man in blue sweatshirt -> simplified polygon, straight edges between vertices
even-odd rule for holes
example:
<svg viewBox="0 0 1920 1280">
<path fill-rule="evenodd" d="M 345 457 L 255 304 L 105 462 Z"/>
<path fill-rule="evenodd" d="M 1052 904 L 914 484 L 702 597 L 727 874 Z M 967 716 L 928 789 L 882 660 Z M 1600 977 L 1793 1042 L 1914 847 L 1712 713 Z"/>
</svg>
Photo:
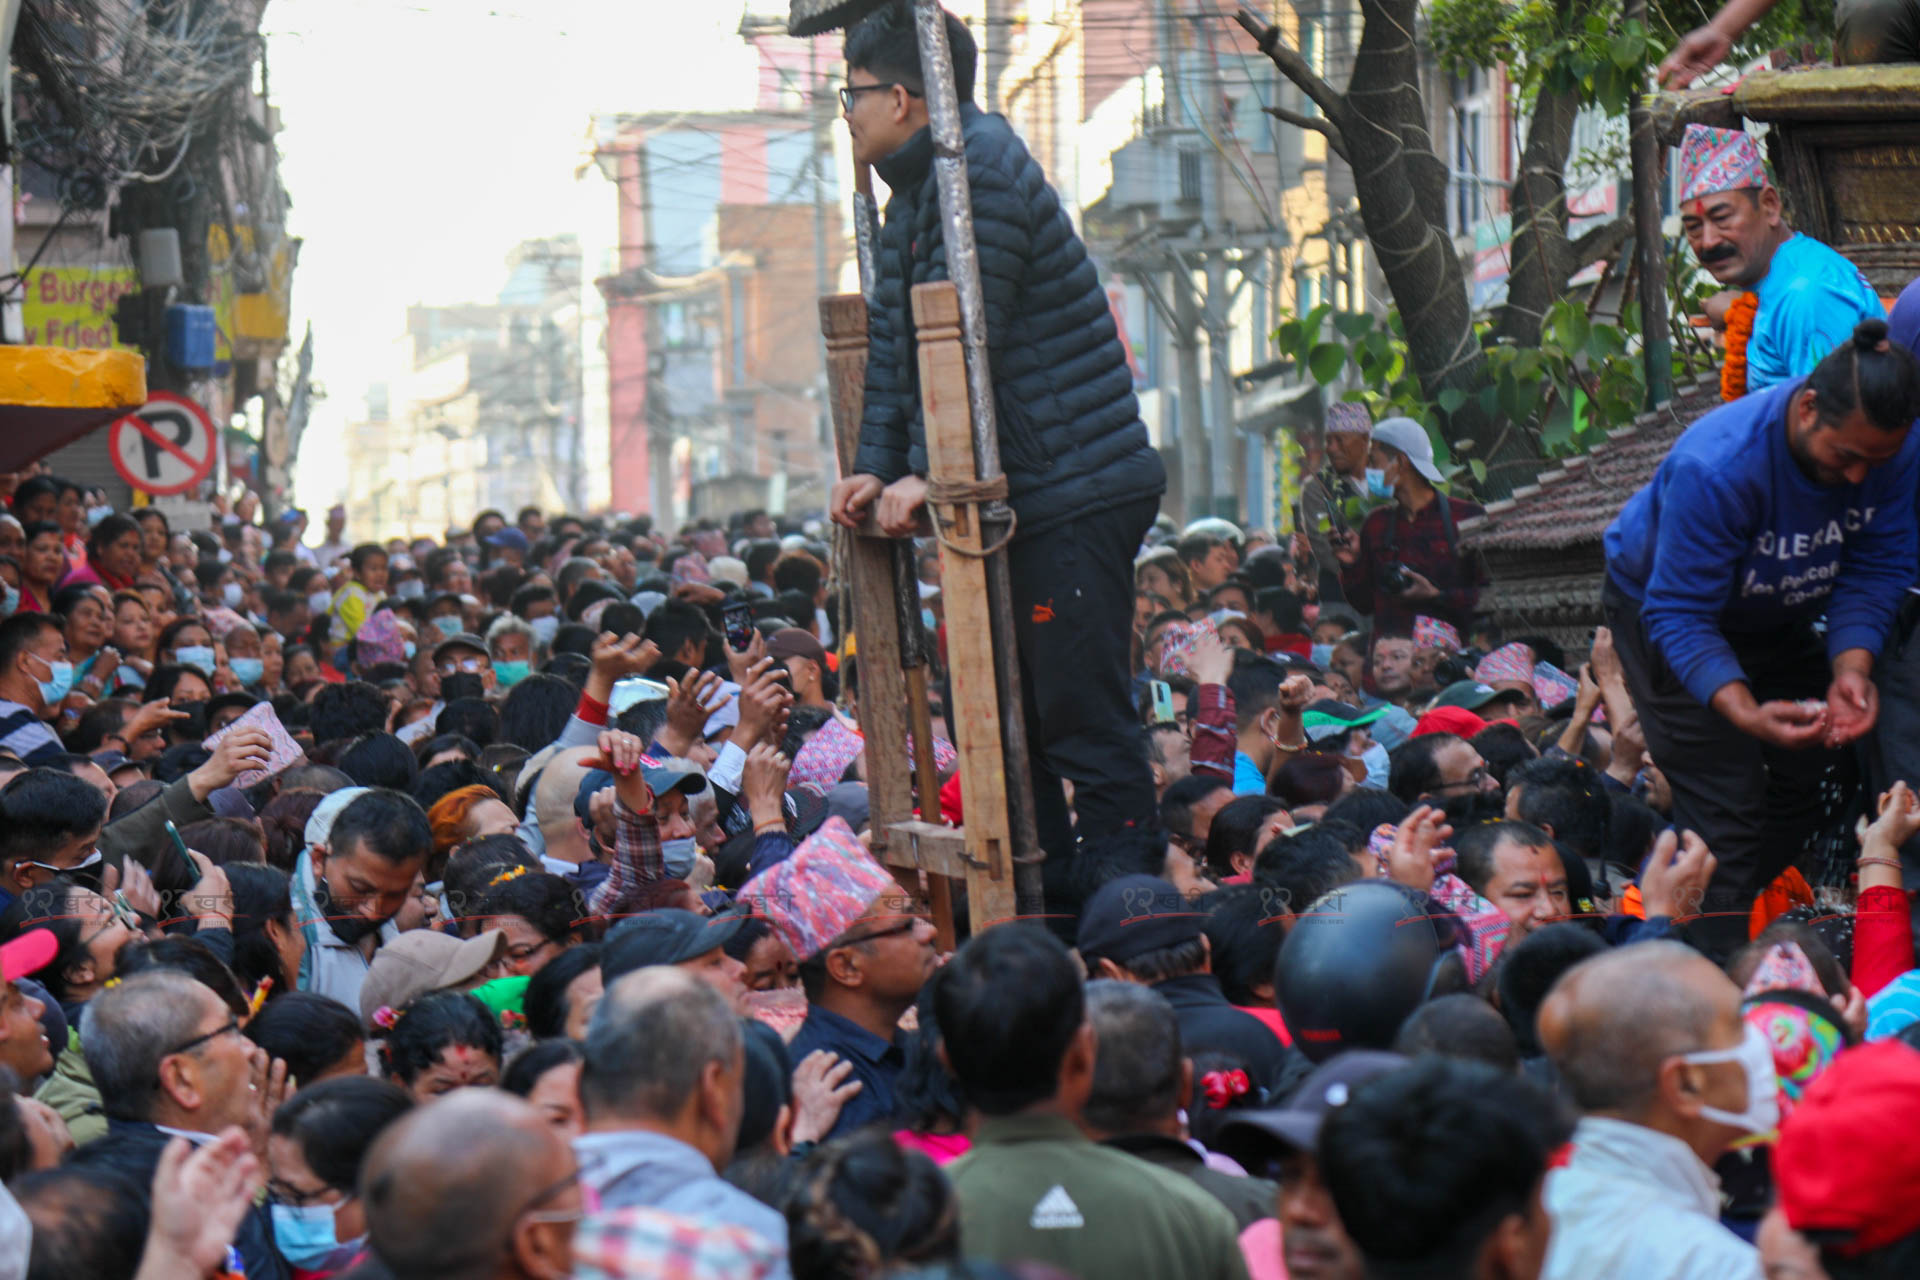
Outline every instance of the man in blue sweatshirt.
<svg viewBox="0 0 1920 1280">
<path fill-rule="evenodd" d="M 1868 784 L 1876 796 L 1886 791 L 1894 781 L 1920 779 L 1920 565 L 1916 565 L 1914 583 L 1900 610 L 1874 673 L 1884 710 L 1867 745 Z M 1920 358 L 1920 280 L 1913 281 L 1902 290 L 1889 312 L 1889 341 Z M 1920 835 L 1908 840 L 1901 850 L 1905 886 L 1910 890 L 1920 888 Z"/>
<path fill-rule="evenodd" d="M 1631 499 L 1604 536 L 1608 578 L 1602 600 L 1651 755 L 1672 783 L 1675 825 L 1698 833 L 1719 860 L 1695 938 L 1714 950 L 1744 942 L 1750 903 L 1799 852 L 1819 817 L 1819 787 L 1833 751 L 1872 730 L 1879 707 L 1871 672 L 1914 571 L 1920 443 L 1909 431 L 1920 410 L 1920 367 L 1906 350 L 1888 344 L 1886 322 L 1869 319 L 1805 378 L 1787 381 L 1711 412 L 1682 434 L 1648 486 Z"/>
</svg>

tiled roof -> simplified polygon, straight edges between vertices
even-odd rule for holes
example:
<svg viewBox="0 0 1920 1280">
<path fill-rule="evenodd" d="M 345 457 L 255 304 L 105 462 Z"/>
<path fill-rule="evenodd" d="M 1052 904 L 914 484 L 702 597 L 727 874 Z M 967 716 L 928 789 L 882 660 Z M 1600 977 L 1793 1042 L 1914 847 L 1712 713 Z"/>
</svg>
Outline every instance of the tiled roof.
<svg viewBox="0 0 1920 1280">
<path fill-rule="evenodd" d="M 1721 403 L 1717 375 L 1677 389 L 1674 399 L 1636 418 L 1632 424 L 1609 433 L 1608 439 L 1585 455 L 1573 457 L 1538 476 L 1534 484 L 1518 488 L 1510 498 L 1488 504 L 1485 516 L 1461 523 L 1460 530 L 1465 544 L 1487 551 L 1559 550 L 1597 542 L 1625 502 L 1650 479 L 1673 443 L 1693 421 Z"/>
</svg>

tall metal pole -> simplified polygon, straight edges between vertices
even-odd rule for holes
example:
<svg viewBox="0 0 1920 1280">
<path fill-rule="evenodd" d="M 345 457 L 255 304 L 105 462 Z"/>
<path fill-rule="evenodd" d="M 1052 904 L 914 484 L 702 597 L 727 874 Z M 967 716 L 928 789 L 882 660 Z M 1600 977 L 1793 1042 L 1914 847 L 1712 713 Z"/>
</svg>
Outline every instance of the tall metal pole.
<svg viewBox="0 0 1920 1280">
<path fill-rule="evenodd" d="M 1228 478 L 1230 450 L 1237 437 L 1233 413 L 1233 379 L 1229 309 L 1232 295 L 1227 283 L 1227 265 L 1222 251 L 1217 245 L 1209 250 L 1206 260 L 1207 295 L 1204 309 L 1211 367 L 1209 381 L 1209 515 L 1222 515 L 1222 506 L 1230 506 L 1235 487 Z"/>
<path fill-rule="evenodd" d="M 1179 434 L 1184 510 L 1182 523 L 1212 512 L 1214 495 L 1212 455 L 1207 433 L 1203 386 L 1199 357 L 1200 304 L 1190 269 L 1183 255 L 1176 251 L 1171 256 L 1176 318 L 1175 342 L 1179 393 Z"/>
<path fill-rule="evenodd" d="M 830 149 L 831 108 L 823 95 L 825 84 L 820 72 L 818 39 L 809 40 L 808 101 L 813 139 L 809 165 L 813 191 L 813 219 L 814 263 L 816 296 L 825 298 L 831 291 L 828 270 L 827 199 L 823 158 Z M 823 351 L 820 375 L 817 420 L 818 443 L 823 457 L 831 459 L 835 454 L 830 408 L 826 391 L 826 369 Z"/>
<path fill-rule="evenodd" d="M 915 18 L 940 204 L 947 271 L 957 295 L 969 389 L 969 403 L 977 475 L 982 481 L 1002 476 L 991 372 L 987 354 L 984 300 L 973 222 L 962 124 L 943 9 L 938 0 L 915 0 Z M 1005 766 L 1008 777 L 1009 830 L 1016 853 L 1015 870 L 1016 897 L 1022 913 L 1044 910 L 1038 849 L 1017 642 L 1013 629 L 1012 597 L 1006 553 L 986 559 Z M 996 539 L 1012 518 L 1006 503 L 997 500 L 981 509 L 984 540 Z"/>
<path fill-rule="evenodd" d="M 1665 248 L 1660 207 L 1661 147 L 1644 89 L 1644 70 L 1632 96 L 1629 114 L 1634 233 L 1641 321 L 1641 338 L 1649 408 L 1672 398 L 1671 343 L 1667 309 Z M 1623 24 L 1645 23 L 1647 0 L 1626 0 Z"/>
</svg>

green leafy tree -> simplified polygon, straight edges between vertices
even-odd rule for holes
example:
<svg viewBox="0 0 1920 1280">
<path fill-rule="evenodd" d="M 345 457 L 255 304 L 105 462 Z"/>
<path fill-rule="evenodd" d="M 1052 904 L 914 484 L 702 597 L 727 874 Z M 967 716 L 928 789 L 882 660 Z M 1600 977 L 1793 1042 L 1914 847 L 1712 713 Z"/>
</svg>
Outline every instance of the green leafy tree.
<svg viewBox="0 0 1920 1280">
<path fill-rule="evenodd" d="M 1430 401 L 1411 365 L 1405 328 L 1397 310 L 1381 321 L 1366 313 L 1338 313 L 1323 305 L 1283 321 L 1274 334 L 1277 348 L 1324 387 L 1347 384 L 1341 398 L 1366 404 L 1376 418 L 1397 414 L 1422 422 L 1432 437 L 1442 466 L 1470 473 L 1474 487 L 1482 493 L 1507 492 L 1474 438 L 1448 435 L 1448 424 L 1470 415 L 1493 419 L 1536 460 L 1580 452 L 1638 413 L 1645 395 L 1645 376 L 1626 327 L 1593 322 L 1579 302 L 1569 299 L 1551 305 L 1535 347 L 1492 342 L 1491 321 L 1481 321 L 1474 333 L 1481 346 L 1487 383 L 1474 391 L 1448 386 Z"/>
</svg>

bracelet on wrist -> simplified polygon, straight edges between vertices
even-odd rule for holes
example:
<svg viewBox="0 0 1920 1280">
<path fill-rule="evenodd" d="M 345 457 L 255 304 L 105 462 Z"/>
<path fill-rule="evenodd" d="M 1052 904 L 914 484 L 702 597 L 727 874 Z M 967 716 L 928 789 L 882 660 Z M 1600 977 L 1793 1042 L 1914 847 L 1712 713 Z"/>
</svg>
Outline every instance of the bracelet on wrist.
<svg viewBox="0 0 1920 1280">
<path fill-rule="evenodd" d="M 775 833 L 787 834 L 787 828 L 784 820 L 769 820 L 756 822 L 753 828 L 754 835 L 771 834 Z"/>
<path fill-rule="evenodd" d="M 1903 865 L 1899 859 L 1890 857 L 1878 856 L 1863 856 L 1856 859 L 1856 866 L 1884 866 L 1896 869 L 1902 869 Z"/>
</svg>

